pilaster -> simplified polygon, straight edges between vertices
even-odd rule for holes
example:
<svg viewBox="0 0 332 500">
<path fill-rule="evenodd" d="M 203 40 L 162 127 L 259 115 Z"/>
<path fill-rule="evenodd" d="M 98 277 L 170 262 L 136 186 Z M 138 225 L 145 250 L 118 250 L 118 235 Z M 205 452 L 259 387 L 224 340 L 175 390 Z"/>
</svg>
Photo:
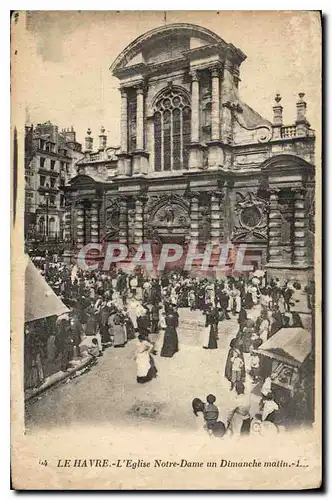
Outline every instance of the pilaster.
<svg viewBox="0 0 332 500">
<path fill-rule="evenodd" d="M 78 205 L 75 211 L 76 213 L 76 247 L 79 249 L 83 247 L 84 245 L 84 209 L 82 205 Z"/>
<path fill-rule="evenodd" d="M 100 204 L 99 200 L 95 200 L 92 202 L 91 209 L 91 242 L 94 243 L 98 243 L 99 241 L 99 233 L 100 229 L 99 218 L 99 210 Z"/>
<path fill-rule="evenodd" d="M 268 236 L 268 263 L 273 264 L 280 263 L 281 259 L 281 215 L 279 205 L 279 189 L 270 189 L 269 213 Z"/>
<path fill-rule="evenodd" d="M 146 198 L 144 197 L 140 197 L 135 200 L 135 237 L 134 235 L 135 244 L 140 245 L 143 241 L 144 230 L 143 223 L 143 215 L 144 205 Z"/>
<path fill-rule="evenodd" d="M 200 197 L 199 193 L 195 192 L 191 192 L 190 195 L 190 201 L 191 199 L 190 208 L 190 240 L 192 243 L 196 243 L 196 245 L 198 245 L 199 235 L 199 197 Z"/>
<path fill-rule="evenodd" d="M 305 212 L 305 190 L 300 188 L 294 188 L 293 192 L 294 194 L 294 229 L 293 252 L 293 264 L 303 266 L 308 266 L 307 236 L 308 232 L 308 218 Z"/>
<path fill-rule="evenodd" d="M 119 208 L 119 243 L 126 244 L 127 244 L 128 240 L 128 211 L 127 200 L 124 196 L 120 199 Z"/>
</svg>

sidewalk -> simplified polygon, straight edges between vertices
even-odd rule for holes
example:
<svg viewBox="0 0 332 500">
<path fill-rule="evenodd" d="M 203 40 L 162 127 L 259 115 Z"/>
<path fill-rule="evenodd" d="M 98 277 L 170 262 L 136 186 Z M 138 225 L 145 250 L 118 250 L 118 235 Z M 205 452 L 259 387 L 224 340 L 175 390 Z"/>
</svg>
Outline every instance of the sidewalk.
<svg viewBox="0 0 332 500">
<path fill-rule="evenodd" d="M 87 368 L 91 365 L 92 366 L 96 360 L 91 356 L 89 355 L 81 360 L 77 360 L 76 364 L 72 367 L 65 371 L 59 371 L 45 378 L 44 382 L 40 386 L 36 388 L 30 389 L 25 390 L 25 396 L 24 398 L 25 402 L 30 400 L 50 388 L 68 379 L 74 375 L 79 375 L 78 372 Z"/>
</svg>

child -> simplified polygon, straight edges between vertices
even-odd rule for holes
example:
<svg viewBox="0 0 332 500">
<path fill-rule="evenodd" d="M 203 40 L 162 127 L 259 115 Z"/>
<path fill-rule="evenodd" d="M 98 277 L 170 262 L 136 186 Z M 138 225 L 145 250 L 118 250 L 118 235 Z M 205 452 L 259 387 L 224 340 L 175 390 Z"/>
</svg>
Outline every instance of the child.
<svg viewBox="0 0 332 500">
<path fill-rule="evenodd" d="M 245 388 L 244 384 L 242 380 L 235 382 L 235 389 L 237 396 L 244 395 L 245 389 Z"/>
<path fill-rule="evenodd" d="M 256 383 L 258 379 L 259 373 L 260 363 L 260 359 L 258 355 L 255 351 L 252 351 L 251 354 L 250 358 L 251 366 L 251 375 L 253 379 L 253 382 Z"/>
<path fill-rule="evenodd" d="M 97 338 L 93 338 L 92 341 L 92 346 L 90 346 L 88 350 L 89 354 L 96 358 L 101 355 L 100 354 Z"/>
<path fill-rule="evenodd" d="M 207 399 L 207 403 L 205 405 L 204 414 L 204 418 L 208 429 L 211 429 L 216 423 L 218 419 L 219 414 L 219 410 L 215 404 L 216 398 L 213 394 L 209 394 L 206 399 Z"/>
<path fill-rule="evenodd" d="M 242 368 L 244 365 L 243 361 L 239 355 L 235 350 L 233 356 L 231 359 L 231 364 L 232 368 L 231 373 L 231 386 L 230 390 L 233 390 L 235 383 L 242 380 L 241 374 L 242 370 Z"/>
<path fill-rule="evenodd" d="M 188 296 L 188 304 L 190 308 L 191 311 L 196 309 L 196 299 L 194 290 L 190 290 Z"/>
<path fill-rule="evenodd" d="M 102 346 L 102 342 L 101 335 L 99 331 L 97 331 L 94 337 L 97 342 L 97 344 L 99 349 L 99 353 L 101 354 L 103 349 Z"/>
</svg>

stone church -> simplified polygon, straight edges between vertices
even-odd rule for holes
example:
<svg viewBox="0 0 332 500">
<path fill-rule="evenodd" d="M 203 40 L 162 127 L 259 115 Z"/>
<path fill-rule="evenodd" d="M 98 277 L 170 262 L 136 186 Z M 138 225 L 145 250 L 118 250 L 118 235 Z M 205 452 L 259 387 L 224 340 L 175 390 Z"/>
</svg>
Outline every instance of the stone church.
<svg viewBox="0 0 332 500">
<path fill-rule="evenodd" d="M 88 242 L 118 241 L 132 246 L 147 242 L 187 244 L 191 241 L 216 245 L 226 242 L 246 245 L 247 261 L 255 263 L 255 267 L 269 269 L 271 274 L 304 279 L 311 275 L 313 266 L 315 157 L 314 153 L 315 135 L 306 118 L 306 103 L 302 92 L 294 106 L 294 124 L 284 125 L 280 94 L 276 95 L 271 111 L 272 121 L 265 119 L 240 99 L 240 69 L 247 55 L 206 28 L 189 24 L 172 24 L 153 29 L 136 39 L 119 54 L 109 70 L 119 81 L 121 105 L 121 147 L 108 147 L 104 127 L 100 132 L 98 144 L 94 147 L 90 129 L 86 136 L 84 158 L 77 163 L 77 174 L 66 188 L 66 236 L 73 252 Z"/>
</svg>

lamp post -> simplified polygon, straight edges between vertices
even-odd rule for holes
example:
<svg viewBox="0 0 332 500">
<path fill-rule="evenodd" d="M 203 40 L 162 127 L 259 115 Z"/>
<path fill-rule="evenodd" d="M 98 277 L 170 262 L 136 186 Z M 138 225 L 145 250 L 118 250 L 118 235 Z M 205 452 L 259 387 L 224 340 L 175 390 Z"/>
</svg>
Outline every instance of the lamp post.
<svg viewBox="0 0 332 500">
<path fill-rule="evenodd" d="M 49 217 L 48 219 L 49 211 L 49 191 L 45 192 L 46 204 L 46 235 L 45 239 L 46 243 L 48 241 L 49 231 Z M 49 185 L 47 184 L 46 186 L 48 190 Z"/>
</svg>

